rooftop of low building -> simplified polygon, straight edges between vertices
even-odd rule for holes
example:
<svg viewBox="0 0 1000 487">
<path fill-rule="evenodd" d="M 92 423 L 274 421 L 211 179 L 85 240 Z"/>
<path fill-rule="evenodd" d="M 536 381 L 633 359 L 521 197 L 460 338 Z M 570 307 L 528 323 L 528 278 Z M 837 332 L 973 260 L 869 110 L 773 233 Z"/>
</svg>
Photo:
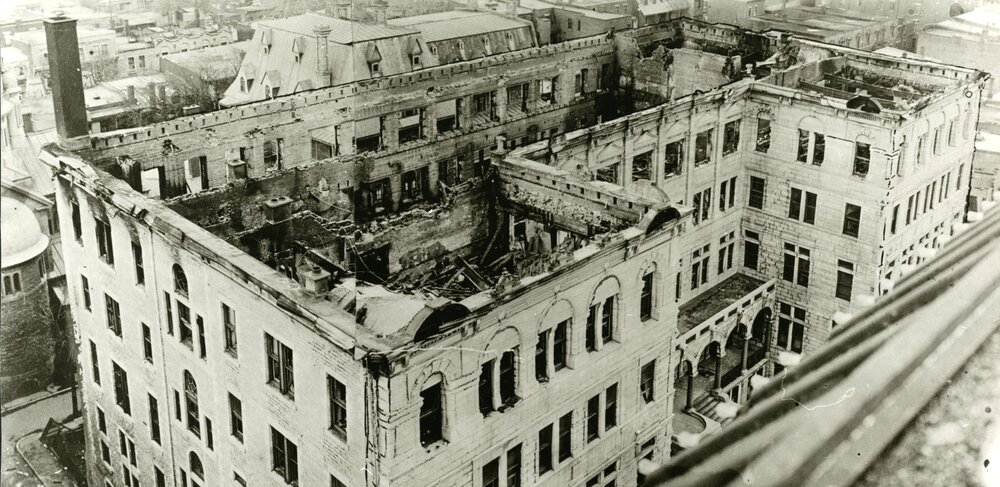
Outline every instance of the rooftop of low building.
<svg viewBox="0 0 1000 487">
<path fill-rule="evenodd" d="M 892 17 L 867 14 L 846 10 L 818 7 L 797 6 L 773 12 L 769 12 L 748 18 L 744 22 L 744 26 L 760 31 L 771 30 L 776 30 L 790 33 L 807 39 L 822 40 L 832 36 L 854 31 L 859 31 L 865 28 L 894 21 Z"/>
</svg>

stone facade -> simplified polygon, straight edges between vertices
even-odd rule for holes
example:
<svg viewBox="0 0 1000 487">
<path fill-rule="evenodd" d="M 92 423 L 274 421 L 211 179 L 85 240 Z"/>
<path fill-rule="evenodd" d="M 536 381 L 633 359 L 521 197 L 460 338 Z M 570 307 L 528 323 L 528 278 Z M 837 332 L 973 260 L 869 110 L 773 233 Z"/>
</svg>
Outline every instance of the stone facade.
<svg viewBox="0 0 1000 487">
<path fill-rule="evenodd" d="M 73 153 L 50 145 L 41 157 L 60 169 L 56 194 L 63 234 L 82 236 L 64 243 L 68 285 L 79 331 L 91 482 L 134 476 L 141 484 L 171 483 L 273 485 L 458 485 L 638 485 L 641 459 L 660 463 L 677 446 L 675 384 L 686 374 L 689 411 L 695 377 L 714 374 L 715 385 L 701 392 L 745 402 L 751 375 L 771 369 L 765 358 L 748 363 L 749 343 L 759 341 L 765 354 L 785 350 L 808 353 L 825 340 L 837 312 L 855 312 L 866 296 L 891 288 L 893 276 L 933 252 L 963 215 L 973 141 L 963 120 L 975 120 L 983 78 L 979 72 L 916 60 L 901 60 L 802 39 L 758 46 L 750 55 L 778 54 L 775 64 L 749 74 L 713 72 L 707 92 L 673 93 L 671 102 L 593 125 L 600 114 L 617 115 L 620 78 L 621 44 L 641 49 L 683 40 L 686 49 L 727 50 L 742 43 L 738 30 L 687 21 L 628 32 L 634 43 L 596 36 L 373 81 L 329 88 L 91 138 L 89 148 Z M 892 209 L 919 191 L 929 207 L 904 216 Z M 853 266 L 846 299 L 837 298 L 840 259 Z M 456 100 L 457 128 L 438 117 L 439 102 Z M 722 383 L 722 359 L 731 352 L 742 359 Z M 403 134 L 416 115 L 423 130 Z M 875 76 L 907 86 L 893 91 Z M 794 246 L 790 272 L 785 244 Z"/>
</svg>

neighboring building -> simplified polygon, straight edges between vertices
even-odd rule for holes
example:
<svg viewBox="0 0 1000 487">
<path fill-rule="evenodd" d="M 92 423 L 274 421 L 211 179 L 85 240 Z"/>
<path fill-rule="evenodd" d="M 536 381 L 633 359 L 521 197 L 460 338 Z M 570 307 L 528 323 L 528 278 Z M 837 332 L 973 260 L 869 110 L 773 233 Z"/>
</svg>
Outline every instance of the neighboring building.
<svg viewBox="0 0 1000 487">
<path fill-rule="evenodd" d="M 216 104 L 222 95 L 235 79 L 248 45 L 249 41 L 245 41 L 226 45 L 206 48 L 163 56 L 160 62 L 160 69 L 174 89 L 187 99 L 199 98 L 211 104 L 210 109 L 218 108 Z"/>
<path fill-rule="evenodd" d="M 971 67 L 993 74 L 988 86 L 988 95 L 992 96 L 996 91 L 996 77 L 1000 75 L 1000 5 L 986 5 L 969 12 L 929 26 L 918 34 L 915 51 L 918 55 L 945 60 L 952 64 Z"/>
<path fill-rule="evenodd" d="M 112 79 L 117 75 L 116 60 L 118 53 L 115 32 L 109 29 L 99 29 L 78 27 L 78 44 L 81 68 L 91 74 L 95 80 Z M 48 78 L 49 67 L 45 31 L 41 29 L 17 32 L 10 35 L 11 45 L 19 49 L 27 55 L 30 75 L 43 79 L 43 86 Z"/>
<path fill-rule="evenodd" d="M 683 17 L 704 18 L 708 7 L 708 2 L 704 0 L 694 0 L 690 2 L 683 0 L 630 0 L 631 12 L 640 27 L 682 18 Z"/>
<path fill-rule="evenodd" d="M 743 25 L 750 18 L 759 16 L 766 13 L 766 0 L 713 0 L 709 3 L 706 15 L 706 20 L 712 22 L 725 23 L 735 25 Z"/>
<path fill-rule="evenodd" d="M 0 73 L 2 73 L 4 86 L 7 91 L 15 89 L 23 92 L 26 87 L 28 76 L 31 72 L 31 67 L 27 57 L 20 49 L 11 46 L 9 47 L 0 47 Z"/>
<path fill-rule="evenodd" d="M 898 19 L 902 22 L 913 22 L 918 30 L 925 26 L 943 21 L 949 18 L 952 6 L 960 4 L 954 0 L 823 0 L 819 2 L 807 2 L 814 5 L 844 10 L 854 11 L 869 15 L 883 16 Z"/>
<path fill-rule="evenodd" d="M 69 288 L 81 339 L 89 474 L 94 486 L 122 476 L 140 484 L 353 485 L 639 485 L 645 473 L 686 444 L 679 434 L 708 434 L 727 421 L 714 406 L 723 401 L 746 402 L 754 375 L 770 375 L 777 352 L 812 353 L 828 338 L 832 327 L 942 245 L 964 214 L 983 73 L 920 60 L 903 60 L 804 39 L 778 39 L 687 19 L 497 54 L 486 48 L 481 54 L 415 70 L 405 62 L 414 44 L 424 51 L 433 20 L 412 27 L 354 25 L 358 37 L 293 50 L 334 19 L 304 16 L 273 24 L 252 41 L 277 71 L 240 68 L 279 89 L 276 98 L 104 135 L 81 136 L 73 66 L 53 77 L 60 99 L 60 145 L 45 149 L 40 158 L 59 170 L 57 197 L 62 229 L 82 237 L 65 244 Z M 283 91 L 290 76 L 276 67 L 316 64 L 306 57 L 322 46 L 404 61 L 381 76 L 335 78 L 335 87 Z M 630 107 L 659 98 L 671 101 L 631 114 Z M 733 66 L 769 59 L 746 74 Z"/>
<path fill-rule="evenodd" d="M 4 225 L 0 255 L 3 276 L 2 301 L 3 326 L 0 330 L 0 342 L 4 363 L 0 380 L 1 402 L 6 403 L 11 400 L 41 391 L 51 384 L 68 385 L 73 379 L 76 350 L 72 343 L 72 323 L 67 318 L 68 305 L 65 301 L 65 280 L 59 229 L 50 170 L 38 160 L 38 154 L 26 137 L 17 100 L 1 95 L 0 150 L 3 154 L 0 208 Z"/>
<path fill-rule="evenodd" d="M 43 20 L 60 13 L 65 16 L 77 19 L 79 27 L 99 29 L 111 28 L 111 15 L 105 12 L 101 12 L 78 4 L 56 0 L 32 5 L 26 5 L 14 6 L 0 18 L 0 32 L 6 36 L 10 33 L 43 29 Z"/>
<path fill-rule="evenodd" d="M 886 46 L 908 47 L 912 41 L 913 23 L 900 21 L 893 17 L 864 14 L 857 12 L 821 7 L 792 7 L 785 9 L 761 14 L 740 20 L 741 27 L 760 32 L 775 31 L 791 34 L 803 38 L 865 50 L 873 50 Z"/>
<path fill-rule="evenodd" d="M 232 106 L 329 86 L 414 72 L 442 65 L 492 56 L 533 47 L 536 43 L 529 22 L 487 11 L 453 11 L 443 13 L 403 18 L 377 24 L 366 24 L 350 20 L 347 12 L 342 19 L 310 13 L 284 19 L 264 21 L 257 24 L 235 83 L 226 91 L 222 105 Z"/>
<path fill-rule="evenodd" d="M 518 4 L 518 16 L 532 22 L 538 38 L 539 45 L 543 45 L 602 34 L 612 31 L 621 31 L 633 27 L 633 17 L 627 13 L 625 2 L 620 2 L 612 8 L 593 10 L 576 3 L 570 4 L 537 0 L 520 0 Z M 499 4 L 498 9 L 504 6 Z"/>
<path fill-rule="evenodd" d="M 992 75 L 987 84 L 986 99 L 983 103 L 980 125 L 981 136 L 977 144 L 973 189 L 970 198 L 971 209 L 978 210 L 980 201 L 993 201 L 998 198 L 993 194 L 1000 186 L 1000 175 L 998 171 L 999 146 L 996 141 L 1000 134 L 1000 105 L 998 101 L 997 78 L 1000 74 L 1000 5 L 986 5 L 928 27 L 917 37 L 916 52 L 920 55 L 945 60 L 951 64 L 967 66 L 987 72 Z"/>
<path fill-rule="evenodd" d="M 237 41 L 235 33 L 231 28 L 195 28 L 166 30 L 159 28 L 148 28 L 138 32 L 131 38 L 118 38 L 118 70 L 122 77 L 154 73 L 162 71 L 160 61 L 164 56 L 231 44 Z"/>
<path fill-rule="evenodd" d="M 3 371 L 0 375 L 0 388 L 3 392 L 2 403 L 44 390 L 53 380 L 55 349 L 55 333 L 58 329 L 51 319 L 45 257 L 49 242 L 40 229 L 35 214 L 29 207 L 17 200 L 4 196 L 0 204 L 4 224 L 18 231 L 4 231 L 0 240 L 0 260 L 2 264 L 2 306 L 4 318 L 0 340 L 4 361 Z"/>
</svg>

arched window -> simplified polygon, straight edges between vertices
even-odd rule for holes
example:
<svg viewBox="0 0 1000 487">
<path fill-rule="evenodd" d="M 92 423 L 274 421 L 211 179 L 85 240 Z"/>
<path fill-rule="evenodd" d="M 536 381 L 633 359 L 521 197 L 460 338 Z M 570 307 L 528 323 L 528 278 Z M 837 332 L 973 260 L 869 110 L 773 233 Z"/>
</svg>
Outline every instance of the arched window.
<svg viewBox="0 0 1000 487">
<path fill-rule="evenodd" d="M 177 293 L 187 296 L 188 294 L 188 283 L 185 272 L 178 264 L 174 264 L 172 269 L 173 273 L 174 283 L 174 288 Z"/>
<path fill-rule="evenodd" d="M 199 478 L 204 479 L 204 470 L 203 465 L 200 459 L 196 453 L 193 451 L 189 453 L 189 465 L 191 473 Z"/>
<path fill-rule="evenodd" d="M 198 396 L 197 385 L 193 377 L 189 371 L 184 371 L 183 377 L 184 383 L 184 389 L 185 401 L 187 412 L 187 425 L 189 430 L 200 436 L 200 418 L 198 404 Z"/>
</svg>

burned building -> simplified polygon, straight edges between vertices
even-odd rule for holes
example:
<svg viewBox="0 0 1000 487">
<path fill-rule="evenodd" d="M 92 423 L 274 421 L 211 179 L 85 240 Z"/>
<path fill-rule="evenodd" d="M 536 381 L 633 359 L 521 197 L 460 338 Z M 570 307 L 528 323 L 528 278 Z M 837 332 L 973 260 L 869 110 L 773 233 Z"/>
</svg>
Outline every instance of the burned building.
<svg viewBox="0 0 1000 487">
<path fill-rule="evenodd" d="M 683 20 L 308 91 L 135 129 L 93 136 L 76 151 L 49 145 L 41 157 L 57 169 L 57 201 L 66 242 L 67 279 L 80 336 L 91 482 L 123 478 L 126 484 L 361 485 L 633 485 L 685 443 L 682 434 L 710 434 L 728 420 L 715 405 L 746 400 L 752 376 L 772 374 L 779 351 L 809 353 L 854 303 L 880 293 L 944 241 L 963 218 L 974 123 L 984 76 L 976 71 L 916 60 L 902 60 L 808 40 L 765 38 L 730 27 Z M 703 66 L 715 66 L 700 87 L 691 81 Z"/>
</svg>

